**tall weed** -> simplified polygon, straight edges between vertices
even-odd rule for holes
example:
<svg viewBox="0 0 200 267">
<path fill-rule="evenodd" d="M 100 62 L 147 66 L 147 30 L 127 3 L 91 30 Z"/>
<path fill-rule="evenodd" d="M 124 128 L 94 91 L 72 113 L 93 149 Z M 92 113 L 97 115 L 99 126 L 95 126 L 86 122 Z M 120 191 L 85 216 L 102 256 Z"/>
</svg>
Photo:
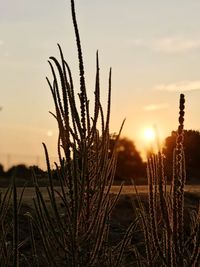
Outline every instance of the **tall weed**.
<svg viewBox="0 0 200 267">
<path fill-rule="evenodd" d="M 185 211 L 184 204 L 184 189 L 186 177 L 184 150 L 183 146 L 184 134 L 184 117 L 185 99 L 183 94 L 180 95 L 179 116 L 179 124 L 177 132 L 176 146 L 174 150 L 173 171 L 173 177 L 170 191 L 168 192 L 166 187 L 167 183 L 164 167 L 164 159 L 162 153 L 160 152 L 156 155 L 151 155 L 148 159 L 147 169 L 148 183 L 148 208 L 147 212 L 140 204 L 139 214 L 143 227 L 145 240 L 146 256 L 146 264 L 151 267 L 156 266 L 176 267 L 191 266 L 199 266 L 200 262 L 200 208 L 196 211 L 191 211 L 191 218 L 189 234 L 187 234 L 186 227 L 188 223 L 184 223 L 184 215 Z"/>
<path fill-rule="evenodd" d="M 51 113 L 57 122 L 59 131 L 58 144 L 58 149 L 59 163 L 56 163 L 57 175 L 59 178 L 61 191 L 56 191 L 53 185 L 52 176 L 48 152 L 45 143 L 44 147 L 46 158 L 50 185 L 48 191 L 50 202 L 50 209 L 46 204 L 35 178 L 36 197 L 34 204 L 37 216 L 33 221 L 40 235 L 44 250 L 44 260 L 51 266 L 119 266 L 126 243 L 130 234 L 135 227 L 136 221 L 131 225 L 124 239 L 117 247 L 110 247 L 108 239 L 110 224 L 110 216 L 114 206 L 119 196 L 121 190 L 120 188 L 118 195 L 109 194 L 113 183 L 116 165 L 116 148 L 121 130 L 116 137 L 115 147 L 112 154 L 109 149 L 110 135 L 109 131 L 111 96 L 111 68 L 109 75 L 107 108 L 106 115 L 103 111 L 100 99 L 100 80 L 98 51 L 96 57 L 96 80 L 94 93 L 95 97 L 93 115 L 91 115 L 89 102 L 86 89 L 84 67 L 81 44 L 76 17 L 74 1 L 72 0 L 71 5 L 72 18 L 74 27 L 78 57 L 79 67 L 80 89 L 78 94 L 79 98 L 79 107 L 75 98 L 76 91 L 75 90 L 71 71 L 64 57 L 60 45 L 58 45 L 60 56 L 60 62 L 54 57 L 50 57 L 49 63 L 52 73 L 53 79 L 52 83 L 47 77 L 47 79 L 55 105 L 55 113 Z M 102 126 L 98 130 L 98 124 Z M 63 205 L 61 209 L 59 205 Z"/>
<path fill-rule="evenodd" d="M 24 187 L 20 195 L 17 195 L 17 190 L 15 178 L 15 174 L 13 174 L 12 182 L 4 193 L 0 192 L 0 266 L 6 267 L 13 266 L 18 267 L 20 262 L 21 255 L 20 254 L 20 249 L 27 241 L 26 237 L 23 241 L 19 235 L 19 213 L 21 208 L 22 200 L 25 188 Z"/>
</svg>

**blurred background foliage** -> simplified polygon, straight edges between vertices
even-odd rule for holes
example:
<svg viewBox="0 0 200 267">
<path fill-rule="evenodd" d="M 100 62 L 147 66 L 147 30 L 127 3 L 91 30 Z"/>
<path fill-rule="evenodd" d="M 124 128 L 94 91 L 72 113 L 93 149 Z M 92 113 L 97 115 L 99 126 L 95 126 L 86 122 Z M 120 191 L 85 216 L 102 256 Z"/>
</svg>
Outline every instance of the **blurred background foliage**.
<svg viewBox="0 0 200 267">
<path fill-rule="evenodd" d="M 143 159 L 134 142 L 126 137 L 123 137 L 119 139 L 117 150 L 118 155 L 115 178 L 115 184 L 120 184 L 123 182 L 126 184 L 131 184 L 132 178 L 136 184 L 147 184 L 146 171 L 146 163 Z M 199 184 L 200 180 L 199 176 L 200 174 L 200 132 L 195 130 L 184 130 L 184 147 L 186 162 L 187 184 Z M 45 185 L 47 180 L 47 175 L 46 171 L 42 170 L 37 166 L 26 166 L 25 164 L 21 164 L 13 166 L 6 171 L 1 163 L 0 166 L 0 186 L 7 186 L 14 172 L 16 176 L 18 184 L 22 185 L 26 182 L 28 186 L 32 186 L 32 179 L 33 171 L 41 183 Z M 162 151 L 165 157 L 165 163 L 166 177 L 169 182 L 172 178 L 172 173 L 173 151 L 175 147 L 176 139 L 176 132 L 172 131 L 170 136 L 165 139 Z M 110 145 L 109 149 L 111 154 L 114 147 L 115 137 L 114 135 L 110 137 Z M 55 171 L 53 168 L 52 173 L 56 184 L 57 176 L 55 175 Z"/>
</svg>

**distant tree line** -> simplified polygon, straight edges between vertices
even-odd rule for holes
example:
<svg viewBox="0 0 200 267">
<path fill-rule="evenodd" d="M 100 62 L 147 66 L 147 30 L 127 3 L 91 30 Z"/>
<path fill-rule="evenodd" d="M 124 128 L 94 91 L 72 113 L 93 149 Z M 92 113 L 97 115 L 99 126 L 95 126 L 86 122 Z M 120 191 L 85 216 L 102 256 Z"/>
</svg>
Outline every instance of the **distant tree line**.
<svg viewBox="0 0 200 267">
<path fill-rule="evenodd" d="M 41 169 L 37 166 L 31 166 L 29 167 L 24 164 L 20 164 L 13 166 L 6 171 L 4 169 L 2 164 L 0 164 L 0 186 L 8 186 L 10 183 L 13 176 L 16 178 L 16 182 L 17 186 L 25 186 L 23 185 L 29 186 L 33 186 L 33 173 L 38 178 L 39 184 L 40 185 L 46 185 L 47 183 L 47 173 Z"/>
<path fill-rule="evenodd" d="M 37 176 L 44 176 L 44 175 L 46 172 L 41 169 L 37 166 L 32 166 L 28 167 L 24 164 L 19 164 L 15 166 L 13 166 L 6 171 L 4 171 L 4 168 L 2 164 L 0 164 L 0 176 L 3 177 L 10 177 L 14 175 L 16 175 L 16 177 L 25 178 L 30 178 L 32 176 L 33 172 L 34 171 Z"/>
<path fill-rule="evenodd" d="M 131 184 L 133 179 L 136 184 L 147 184 L 146 169 L 146 162 L 144 162 L 133 141 L 129 139 L 124 137 L 119 139 L 117 146 L 117 160 L 115 178 L 115 183 L 118 184 L 125 182 L 125 184 Z M 187 178 L 187 183 L 200 183 L 200 132 L 192 130 L 184 130 L 184 149 L 185 153 Z M 47 181 L 47 173 L 41 169 L 37 166 L 27 167 L 26 165 L 22 164 L 10 168 L 6 171 L 4 171 L 3 165 L 0 164 L 0 180 L 2 177 L 10 179 L 14 175 L 22 181 L 31 183 L 33 172 L 36 177 L 41 181 Z M 172 131 L 171 135 L 166 138 L 165 141 L 163 151 L 162 151 L 165 156 L 165 169 L 167 177 L 165 178 L 169 181 L 171 180 L 173 175 L 172 171 L 173 161 L 173 153 L 176 143 L 176 132 Z M 109 149 L 111 154 L 114 147 L 115 142 L 115 138 L 111 137 L 110 141 L 110 145 Z M 55 170 L 52 170 L 52 175 L 55 181 L 58 180 Z M 1 186 L 1 179 L 0 184 Z"/>
</svg>

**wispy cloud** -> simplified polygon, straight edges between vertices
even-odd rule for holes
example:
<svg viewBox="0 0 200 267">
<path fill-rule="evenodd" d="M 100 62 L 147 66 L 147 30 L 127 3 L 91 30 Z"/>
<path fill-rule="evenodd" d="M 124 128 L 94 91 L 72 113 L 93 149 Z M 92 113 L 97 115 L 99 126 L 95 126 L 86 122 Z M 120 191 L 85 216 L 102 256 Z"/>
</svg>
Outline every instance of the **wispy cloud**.
<svg viewBox="0 0 200 267">
<path fill-rule="evenodd" d="M 157 51 L 168 53 L 170 54 L 187 52 L 195 49 L 200 48 L 200 39 L 195 40 L 193 39 L 187 39 L 175 37 L 166 37 L 154 41 L 153 44 L 153 49 L 155 49 Z"/>
<path fill-rule="evenodd" d="M 167 103 L 162 103 L 158 104 L 150 104 L 143 107 L 143 110 L 148 111 L 154 111 L 168 108 L 169 106 L 169 104 Z"/>
<path fill-rule="evenodd" d="M 148 40 L 140 39 L 135 39 L 132 43 L 134 46 L 150 48 L 151 50 L 168 54 L 175 54 L 188 52 L 196 49 L 200 48 L 200 39 L 196 39 L 179 37 L 172 37 L 169 36 L 155 39 Z"/>
<path fill-rule="evenodd" d="M 178 92 L 195 91 L 200 90 L 200 80 L 196 80 L 194 81 L 180 81 L 175 83 L 163 84 L 156 85 L 154 88 L 154 90 L 159 90 L 173 92 Z"/>
</svg>

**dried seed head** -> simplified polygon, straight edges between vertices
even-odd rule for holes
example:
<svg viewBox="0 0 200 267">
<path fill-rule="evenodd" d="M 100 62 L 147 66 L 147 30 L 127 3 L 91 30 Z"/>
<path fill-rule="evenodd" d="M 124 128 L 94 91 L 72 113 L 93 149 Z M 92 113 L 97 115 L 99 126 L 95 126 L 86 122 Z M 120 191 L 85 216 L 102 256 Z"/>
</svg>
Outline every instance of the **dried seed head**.
<svg viewBox="0 0 200 267">
<path fill-rule="evenodd" d="M 182 141 L 179 136 L 180 135 L 182 135 L 184 126 L 184 119 L 185 111 L 184 113 L 185 105 L 185 99 L 184 94 L 181 94 L 180 97 L 179 113 L 179 123 L 178 132 L 178 136 L 179 140 L 176 141 L 180 141 L 178 143 Z"/>
<path fill-rule="evenodd" d="M 183 133 L 184 127 L 184 120 L 185 110 L 184 112 L 185 106 L 185 98 L 184 94 L 181 94 L 180 96 L 179 113 L 179 124 L 177 133 L 176 146 L 177 156 L 177 160 L 180 161 L 181 159 L 181 153 L 182 155 L 181 151 L 183 147 L 183 141 L 184 137 Z"/>
</svg>

